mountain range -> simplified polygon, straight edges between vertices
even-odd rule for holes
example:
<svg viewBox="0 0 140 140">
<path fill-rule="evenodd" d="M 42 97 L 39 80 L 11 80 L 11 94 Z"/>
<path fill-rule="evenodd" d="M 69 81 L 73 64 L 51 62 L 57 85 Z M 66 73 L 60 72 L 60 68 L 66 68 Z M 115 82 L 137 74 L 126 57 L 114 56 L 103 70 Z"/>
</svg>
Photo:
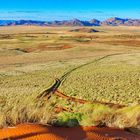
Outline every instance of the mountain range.
<svg viewBox="0 0 140 140">
<path fill-rule="evenodd" d="M 103 21 L 100 21 L 96 19 L 93 19 L 89 21 L 84 21 L 77 19 L 68 20 L 56 21 L 58 20 L 52 21 L 45 21 L 29 20 L 0 20 L 0 26 L 7 26 L 24 25 L 29 25 L 46 26 L 140 26 L 140 19 L 126 19 L 115 17 L 111 18 L 110 18 Z"/>
</svg>

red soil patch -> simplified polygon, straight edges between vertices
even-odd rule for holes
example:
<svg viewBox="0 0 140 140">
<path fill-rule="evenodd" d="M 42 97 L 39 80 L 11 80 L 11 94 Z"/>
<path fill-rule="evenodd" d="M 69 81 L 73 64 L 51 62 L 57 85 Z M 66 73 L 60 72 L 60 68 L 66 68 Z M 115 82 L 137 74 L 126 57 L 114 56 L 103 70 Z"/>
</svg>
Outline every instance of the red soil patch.
<svg viewBox="0 0 140 140">
<path fill-rule="evenodd" d="M 44 44 L 42 45 L 40 45 L 36 47 L 32 47 L 23 49 L 23 51 L 28 53 L 38 51 L 49 51 L 62 50 L 66 49 L 73 48 L 73 46 L 67 45 L 58 46 L 54 47 L 52 46 L 48 46 Z"/>
<path fill-rule="evenodd" d="M 101 42 L 103 41 L 98 41 L 100 42 L 113 45 L 120 45 L 129 46 L 136 47 L 140 47 L 140 40 L 119 40 L 115 41 L 116 40 L 112 41 L 105 41 Z"/>
<path fill-rule="evenodd" d="M 118 108 L 121 108 L 126 106 L 122 105 L 110 103 L 97 101 L 93 101 L 93 102 L 85 100 L 72 97 L 68 96 L 57 90 L 54 92 L 58 97 L 59 97 L 70 100 L 76 102 L 83 104 L 88 103 L 92 103 L 90 104 L 95 103 L 97 103 L 111 106 Z"/>
<path fill-rule="evenodd" d="M 111 128 L 107 128 L 89 127 L 76 127 L 72 128 L 62 127 L 58 127 L 46 126 L 34 124 L 22 124 L 12 128 L 5 128 L 0 130 L 0 139 L 4 140 L 8 139 L 15 140 L 21 139 L 28 140 L 140 140 L 140 136 L 136 136 L 136 135 L 130 133 L 123 130 Z"/>
</svg>

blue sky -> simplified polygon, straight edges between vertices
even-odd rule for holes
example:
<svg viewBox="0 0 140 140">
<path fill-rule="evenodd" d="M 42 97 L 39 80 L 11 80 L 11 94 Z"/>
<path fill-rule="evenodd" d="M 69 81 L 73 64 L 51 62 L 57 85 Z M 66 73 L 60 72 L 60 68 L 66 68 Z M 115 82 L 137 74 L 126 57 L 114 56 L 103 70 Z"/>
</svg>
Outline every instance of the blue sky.
<svg viewBox="0 0 140 140">
<path fill-rule="evenodd" d="M 131 18 L 140 18 L 140 0 L 0 0 L 0 19 L 22 19 L 43 20 L 63 20 L 67 19 L 78 18 L 82 20 L 88 20 L 94 18 L 96 18 L 100 20 L 104 20 L 106 18 L 112 17 Z"/>
</svg>

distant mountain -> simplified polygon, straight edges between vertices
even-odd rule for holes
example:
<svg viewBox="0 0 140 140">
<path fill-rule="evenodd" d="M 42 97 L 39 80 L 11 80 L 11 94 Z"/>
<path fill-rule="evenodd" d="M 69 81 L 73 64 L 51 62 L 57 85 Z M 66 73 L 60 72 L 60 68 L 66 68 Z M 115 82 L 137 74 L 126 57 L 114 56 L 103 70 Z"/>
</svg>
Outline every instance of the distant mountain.
<svg viewBox="0 0 140 140">
<path fill-rule="evenodd" d="M 46 25 L 55 26 L 59 25 L 64 26 L 90 26 L 88 21 L 81 21 L 78 19 L 72 19 L 74 20 L 70 20 L 58 21 L 46 22 Z"/>
<path fill-rule="evenodd" d="M 72 20 L 66 21 L 64 24 L 64 25 L 69 26 L 84 26 L 84 22 L 79 20 L 80 19 L 74 19 Z"/>
<path fill-rule="evenodd" d="M 96 19 L 93 19 L 88 22 L 92 25 L 90 26 L 100 26 L 101 23 L 102 22 Z"/>
<path fill-rule="evenodd" d="M 122 25 L 123 26 L 140 26 L 140 19 L 125 19 L 114 17 L 115 18 L 111 18 L 106 20 L 101 23 L 101 25 L 105 25 L 116 26 Z"/>
<path fill-rule="evenodd" d="M 0 26 L 7 26 L 20 25 L 41 25 L 39 26 L 44 25 L 45 25 L 45 22 L 44 21 L 40 21 L 26 20 L 17 20 L 19 21 L 13 20 L 0 20 Z"/>
<path fill-rule="evenodd" d="M 140 26 L 140 19 L 129 19 L 123 24 L 126 26 Z"/>
<path fill-rule="evenodd" d="M 101 24 L 104 25 L 116 26 L 123 25 L 127 20 L 128 19 L 123 19 L 115 17 L 114 18 L 110 18 L 102 22 Z"/>
<path fill-rule="evenodd" d="M 10 25 L 16 21 L 12 20 L 0 20 L 0 26 L 6 26 Z"/>
<path fill-rule="evenodd" d="M 101 22 L 102 21 L 96 20 L 98 19 L 93 19 L 89 21 L 82 21 L 78 19 L 67 20 L 57 21 L 44 21 L 28 20 L 0 20 L 0 26 L 7 26 L 24 25 L 29 25 L 46 26 L 121 26 L 119 25 L 124 26 L 140 26 L 140 19 L 126 19 L 115 17 L 114 18 L 110 18 Z"/>
</svg>

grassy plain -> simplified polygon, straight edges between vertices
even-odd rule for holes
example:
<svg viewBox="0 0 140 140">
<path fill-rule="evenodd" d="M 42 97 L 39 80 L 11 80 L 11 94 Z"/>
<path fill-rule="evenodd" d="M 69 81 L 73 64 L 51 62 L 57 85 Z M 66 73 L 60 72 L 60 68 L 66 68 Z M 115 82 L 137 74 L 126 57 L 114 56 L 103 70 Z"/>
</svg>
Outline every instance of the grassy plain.
<svg viewBox="0 0 140 140">
<path fill-rule="evenodd" d="M 100 32 L 93 33 L 83 32 L 72 32 L 70 31 L 81 27 L 47 27 L 25 26 L 18 26 L 14 27 L 0 27 L 0 123 L 1 127 L 9 125 L 14 125 L 23 122 L 49 123 L 59 125 L 66 125 L 71 126 L 79 124 L 82 125 L 97 125 L 104 124 L 109 126 L 122 127 L 131 127 L 140 128 L 140 47 L 140 27 L 93 27 Z M 82 105 L 75 103 L 53 96 L 48 102 L 44 99 L 37 100 L 36 97 L 53 83 L 55 78 L 59 78 L 69 71 L 71 71 L 58 89 L 67 95 L 91 101 L 109 102 L 127 106 L 124 108 L 118 109 L 100 104 L 88 104 Z M 61 106 L 73 109 L 76 113 L 62 112 L 58 114 L 54 114 L 54 106 Z M 76 67 L 93 61 L 107 55 L 111 55 L 95 63 L 91 63 L 75 70 L 72 70 Z"/>
</svg>

